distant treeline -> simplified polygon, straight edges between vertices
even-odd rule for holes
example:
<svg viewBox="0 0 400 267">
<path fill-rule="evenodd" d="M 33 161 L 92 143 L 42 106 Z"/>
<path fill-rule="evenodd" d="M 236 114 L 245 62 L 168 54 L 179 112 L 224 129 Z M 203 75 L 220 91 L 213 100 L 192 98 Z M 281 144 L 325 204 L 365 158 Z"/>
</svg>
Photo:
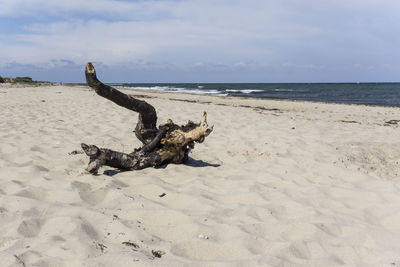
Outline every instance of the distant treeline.
<svg viewBox="0 0 400 267">
<path fill-rule="evenodd" d="M 30 77 L 18 77 L 14 78 L 6 77 L 1 77 L 0 75 L 0 83 L 47 83 L 49 82 L 39 81 L 32 81 L 34 80 Z"/>
</svg>

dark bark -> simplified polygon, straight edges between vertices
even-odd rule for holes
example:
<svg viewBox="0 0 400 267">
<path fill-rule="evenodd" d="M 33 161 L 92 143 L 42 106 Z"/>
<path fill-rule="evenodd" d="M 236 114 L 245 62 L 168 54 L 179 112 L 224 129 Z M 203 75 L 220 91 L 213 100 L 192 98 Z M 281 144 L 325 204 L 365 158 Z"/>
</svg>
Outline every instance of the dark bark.
<svg viewBox="0 0 400 267">
<path fill-rule="evenodd" d="M 94 145 L 81 144 L 83 151 L 88 155 L 90 159 L 87 170 L 92 173 L 96 173 L 101 166 L 105 165 L 121 169 L 134 170 L 138 170 L 149 167 L 154 167 L 168 163 L 184 163 L 188 158 L 189 151 L 194 148 L 194 142 L 203 142 L 205 138 L 212 132 L 213 126 L 209 127 L 206 120 L 206 113 L 204 112 L 201 122 L 199 124 L 189 121 L 185 126 L 178 126 L 170 120 L 156 128 L 157 117 L 155 108 L 146 102 L 125 94 L 116 89 L 104 84 L 97 79 L 95 70 L 90 61 L 86 66 L 85 74 L 88 85 L 95 90 L 97 94 L 108 99 L 121 106 L 139 113 L 139 118 L 135 130 L 136 137 L 145 145 L 129 154 L 119 152 L 104 148 L 99 148 Z"/>
<path fill-rule="evenodd" d="M 90 160 L 88 166 L 86 170 L 92 173 L 96 173 L 100 167 L 104 165 L 127 170 L 138 170 L 149 167 L 155 167 L 163 164 L 163 161 L 159 154 L 156 151 L 152 152 L 144 152 L 140 150 L 139 151 L 128 154 L 111 150 L 110 149 L 100 148 L 94 145 L 87 145 L 82 142 L 81 146 L 85 153 L 89 156 Z"/>
<path fill-rule="evenodd" d="M 93 67 L 92 63 L 88 62 L 86 66 L 85 74 L 87 83 L 90 87 L 94 89 L 97 94 L 112 101 L 117 104 L 121 106 L 131 110 L 139 113 L 138 122 L 135 129 L 135 134 L 140 141 L 144 144 L 146 144 L 153 140 L 153 139 L 157 133 L 157 129 L 156 125 L 157 121 L 157 117 L 155 108 L 151 105 L 144 101 L 136 99 L 131 96 L 125 94 L 116 89 L 104 84 L 97 79 L 95 68 Z"/>
</svg>

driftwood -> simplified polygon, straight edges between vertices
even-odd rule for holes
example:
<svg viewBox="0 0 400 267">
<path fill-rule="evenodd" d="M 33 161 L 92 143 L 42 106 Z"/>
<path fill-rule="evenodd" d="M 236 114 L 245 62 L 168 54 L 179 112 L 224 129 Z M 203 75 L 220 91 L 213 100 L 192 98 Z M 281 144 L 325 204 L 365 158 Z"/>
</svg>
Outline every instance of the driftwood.
<svg viewBox="0 0 400 267">
<path fill-rule="evenodd" d="M 202 118 L 199 124 L 189 121 L 186 125 L 180 126 L 169 120 L 157 128 L 157 116 L 155 108 L 151 105 L 144 101 L 139 100 L 116 89 L 104 84 L 98 80 L 93 66 L 91 62 L 87 63 L 85 73 L 88 86 L 95 90 L 97 94 L 123 107 L 139 113 L 138 120 L 135 130 L 136 137 L 143 143 L 142 147 L 135 149 L 131 154 L 123 153 L 104 148 L 100 148 L 94 145 L 81 144 L 82 149 L 90 159 L 88 166 L 86 170 L 92 173 L 96 173 L 101 166 L 105 165 L 121 169 L 132 170 L 138 170 L 149 167 L 155 167 L 169 163 L 184 163 L 188 158 L 189 151 L 194 148 L 194 142 L 201 143 L 212 131 L 214 127 L 207 124 L 207 113 L 203 112 Z"/>
</svg>

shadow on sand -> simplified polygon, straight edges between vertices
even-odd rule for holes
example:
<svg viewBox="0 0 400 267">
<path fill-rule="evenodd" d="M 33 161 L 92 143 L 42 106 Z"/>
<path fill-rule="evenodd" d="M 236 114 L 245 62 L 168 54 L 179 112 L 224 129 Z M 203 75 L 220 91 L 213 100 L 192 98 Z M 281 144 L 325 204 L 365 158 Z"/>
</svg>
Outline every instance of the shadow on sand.
<svg viewBox="0 0 400 267">
<path fill-rule="evenodd" d="M 222 165 L 218 164 L 214 164 L 210 163 L 200 160 L 196 160 L 190 157 L 189 157 L 188 161 L 184 163 L 184 165 L 192 167 L 219 167 Z M 105 175 L 109 176 L 113 176 L 120 173 L 130 171 L 132 170 L 116 169 L 112 169 L 110 170 L 106 170 L 102 173 Z M 155 168 L 159 169 L 164 169 L 169 164 L 164 164 L 166 165 L 162 165 Z"/>
<path fill-rule="evenodd" d="M 222 165 L 218 164 L 214 164 L 202 161 L 203 160 L 196 160 L 190 157 L 189 157 L 188 161 L 184 163 L 184 165 L 194 167 L 219 167 Z"/>
</svg>

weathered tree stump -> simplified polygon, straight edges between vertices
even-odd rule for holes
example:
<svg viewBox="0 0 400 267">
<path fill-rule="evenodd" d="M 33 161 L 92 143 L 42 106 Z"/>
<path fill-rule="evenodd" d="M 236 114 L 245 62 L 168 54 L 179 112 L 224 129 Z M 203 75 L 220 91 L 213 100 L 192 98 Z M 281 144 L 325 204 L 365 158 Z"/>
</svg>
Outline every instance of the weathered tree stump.
<svg viewBox="0 0 400 267">
<path fill-rule="evenodd" d="M 97 78 L 94 66 L 90 62 L 87 63 L 85 73 L 88 86 L 95 90 L 97 94 L 123 107 L 139 113 L 138 122 L 135 129 L 135 135 L 144 145 L 128 154 L 104 148 L 99 148 L 94 145 L 81 144 L 82 149 L 90 159 L 88 166 L 86 170 L 92 173 L 96 173 L 101 166 L 105 165 L 121 169 L 130 170 L 138 170 L 149 167 L 156 167 L 164 164 L 173 163 L 184 163 L 188 158 L 189 151 L 194 148 L 194 142 L 201 143 L 212 131 L 214 127 L 207 124 L 207 115 L 205 111 L 199 124 L 189 121 L 186 125 L 180 126 L 169 120 L 157 128 L 157 116 L 155 108 L 146 102 L 135 98 L 100 82 Z"/>
</svg>

